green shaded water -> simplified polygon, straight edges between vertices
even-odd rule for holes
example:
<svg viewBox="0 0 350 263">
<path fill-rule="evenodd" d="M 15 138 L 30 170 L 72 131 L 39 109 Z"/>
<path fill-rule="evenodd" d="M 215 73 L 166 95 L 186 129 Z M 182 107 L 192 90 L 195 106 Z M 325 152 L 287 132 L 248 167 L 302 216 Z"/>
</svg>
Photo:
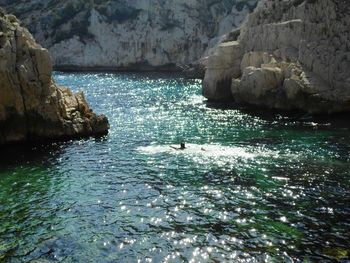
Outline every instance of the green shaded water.
<svg viewBox="0 0 350 263">
<path fill-rule="evenodd" d="M 180 77 L 151 74 L 72 74 L 56 73 L 55 80 L 76 90 L 83 87 L 91 106 L 98 112 L 105 112 L 111 123 L 111 132 L 106 138 L 84 140 L 34 147 L 17 147 L 1 151 L 0 170 L 0 262 L 25 262 L 40 260 L 71 262 L 209 262 L 235 261 L 250 262 L 274 261 L 278 262 L 336 260 L 350 260 L 350 165 L 349 161 L 350 139 L 349 128 L 324 122 L 294 121 L 290 118 L 258 112 L 250 114 L 245 110 L 213 108 L 206 104 L 200 93 L 200 81 L 186 81 Z M 183 151 L 172 150 L 169 146 L 186 140 L 188 148 Z"/>
</svg>

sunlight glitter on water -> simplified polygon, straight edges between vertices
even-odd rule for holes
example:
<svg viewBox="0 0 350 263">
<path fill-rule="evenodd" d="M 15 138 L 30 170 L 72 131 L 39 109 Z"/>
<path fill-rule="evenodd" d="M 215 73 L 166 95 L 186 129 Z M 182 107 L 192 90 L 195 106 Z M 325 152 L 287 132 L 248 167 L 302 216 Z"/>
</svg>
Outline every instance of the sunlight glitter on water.
<svg viewBox="0 0 350 263">
<path fill-rule="evenodd" d="M 261 112 L 250 114 L 241 109 L 217 108 L 208 105 L 200 93 L 200 82 L 181 78 L 154 74 L 75 74 L 55 73 L 58 83 L 72 87 L 76 91 L 83 88 L 94 111 L 107 114 L 112 129 L 106 138 L 74 141 L 26 151 L 14 148 L 12 156 L 8 150 L 0 162 L 0 237 L 7 242 L 0 244 L 0 259 L 3 255 L 11 262 L 29 262 L 33 260 L 79 262 L 214 262 L 277 262 L 310 260 L 315 261 L 336 259 L 347 253 L 350 242 L 347 236 L 350 224 L 349 129 L 338 129 L 312 121 L 303 123 L 280 116 L 264 117 Z M 170 145 L 178 146 L 181 141 L 188 142 L 186 151 L 171 150 Z"/>
<path fill-rule="evenodd" d="M 255 155 L 246 151 L 244 148 L 236 147 L 230 147 L 218 145 L 211 145 L 205 144 L 201 145 L 191 144 L 186 144 L 186 150 L 178 150 L 171 148 L 173 147 L 178 148 L 178 145 L 158 145 L 142 146 L 137 148 L 138 151 L 145 154 L 156 154 L 163 153 L 176 154 L 188 156 L 194 156 L 199 155 L 204 157 L 202 158 L 215 157 L 213 158 L 226 157 L 233 157 L 238 158 L 236 157 L 247 158 L 253 158 Z"/>
</svg>

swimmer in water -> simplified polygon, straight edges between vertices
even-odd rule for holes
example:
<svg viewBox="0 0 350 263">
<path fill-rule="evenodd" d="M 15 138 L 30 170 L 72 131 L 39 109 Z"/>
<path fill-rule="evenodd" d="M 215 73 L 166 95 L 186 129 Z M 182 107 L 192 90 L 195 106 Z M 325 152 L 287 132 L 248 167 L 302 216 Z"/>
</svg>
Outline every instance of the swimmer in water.
<svg viewBox="0 0 350 263">
<path fill-rule="evenodd" d="M 186 149 L 185 143 L 183 142 L 180 143 L 180 148 L 175 147 L 173 146 L 169 146 L 172 148 L 176 150 L 182 150 Z"/>
</svg>

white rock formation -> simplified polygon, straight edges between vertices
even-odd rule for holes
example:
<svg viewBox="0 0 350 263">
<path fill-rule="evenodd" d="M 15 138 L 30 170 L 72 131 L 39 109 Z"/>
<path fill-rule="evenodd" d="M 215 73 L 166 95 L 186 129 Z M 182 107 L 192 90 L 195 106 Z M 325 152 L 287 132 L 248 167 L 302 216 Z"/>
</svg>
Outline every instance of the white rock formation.
<svg viewBox="0 0 350 263">
<path fill-rule="evenodd" d="M 258 0 L 119 0 L 109 1 L 105 0 L 93 1 L 78 0 L 50 2 L 31 0 L 24 4 L 19 1 L 0 0 L 8 3 L 4 6 L 10 11 L 15 12 L 29 28 L 40 43 L 49 50 L 53 57 L 54 65 L 59 68 L 71 68 L 134 69 L 144 70 L 157 68 L 166 70 L 173 69 L 178 65 L 185 65 L 200 59 L 207 49 L 214 46 L 220 40 L 220 36 L 239 26 L 248 13 L 252 11 Z"/>
<path fill-rule="evenodd" d="M 313 113 L 350 111 L 350 3 L 343 0 L 264 0 L 259 3 L 257 8 L 248 18 L 242 27 L 237 41 L 220 44 L 215 50 L 214 54 L 209 58 L 203 86 L 203 94 L 210 100 L 227 100 L 265 106 L 280 109 L 299 109 Z M 235 46 L 235 52 L 231 48 Z"/>
</svg>

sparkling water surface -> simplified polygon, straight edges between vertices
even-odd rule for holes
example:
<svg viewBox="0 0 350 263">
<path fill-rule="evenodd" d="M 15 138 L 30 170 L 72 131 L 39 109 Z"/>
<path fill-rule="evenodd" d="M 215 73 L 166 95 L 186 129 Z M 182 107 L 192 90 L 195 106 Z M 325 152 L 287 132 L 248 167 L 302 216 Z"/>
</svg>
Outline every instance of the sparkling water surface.
<svg viewBox="0 0 350 263">
<path fill-rule="evenodd" d="M 349 161 L 350 135 L 348 126 L 320 121 L 300 121 L 278 114 L 266 115 L 264 110 L 252 113 L 244 109 L 221 108 L 207 105 L 201 94 L 200 80 L 186 80 L 178 76 L 154 74 L 64 73 L 56 72 L 55 77 L 57 83 L 71 87 L 74 91 L 83 90 L 93 109 L 108 116 L 111 126 L 109 135 L 103 138 L 82 140 L 39 146 L 14 147 L 1 151 L 0 170 L 0 262 L 237 262 L 325 262 L 350 260 L 350 165 Z M 187 143 L 187 150 L 173 150 L 170 145 L 177 146 L 182 140 Z"/>
</svg>

